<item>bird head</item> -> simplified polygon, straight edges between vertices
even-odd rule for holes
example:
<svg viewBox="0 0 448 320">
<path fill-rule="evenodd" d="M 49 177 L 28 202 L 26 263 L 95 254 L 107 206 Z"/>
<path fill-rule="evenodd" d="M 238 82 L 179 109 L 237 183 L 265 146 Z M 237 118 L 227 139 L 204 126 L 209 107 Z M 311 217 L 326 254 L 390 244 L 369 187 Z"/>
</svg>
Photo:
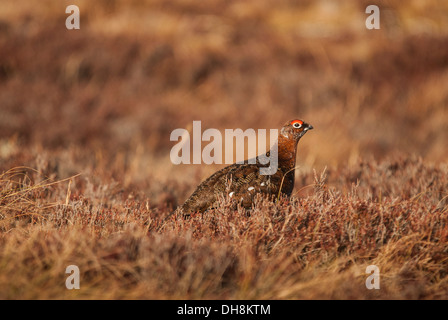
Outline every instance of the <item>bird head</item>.
<svg viewBox="0 0 448 320">
<path fill-rule="evenodd" d="M 296 141 L 297 141 L 309 130 L 313 129 L 313 126 L 301 120 L 296 119 L 294 120 L 288 121 L 282 128 L 280 132 L 281 135 L 288 139 L 292 139 Z"/>
</svg>

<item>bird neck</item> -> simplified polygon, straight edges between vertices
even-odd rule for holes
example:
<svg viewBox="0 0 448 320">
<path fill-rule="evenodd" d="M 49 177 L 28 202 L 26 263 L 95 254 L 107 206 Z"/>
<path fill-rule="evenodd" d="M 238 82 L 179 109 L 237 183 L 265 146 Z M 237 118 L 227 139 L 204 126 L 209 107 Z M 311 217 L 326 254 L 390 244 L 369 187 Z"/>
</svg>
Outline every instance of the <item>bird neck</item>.
<svg viewBox="0 0 448 320">
<path fill-rule="evenodd" d="M 278 161 L 278 165 L 285 173 L 295 167 L 298 141 L 294 139 L 289 138 L 282 136 L 284 135 L 279 135 L 278 139 L 272 150 L 274 150 L 277 146 Z"/>
</svg>

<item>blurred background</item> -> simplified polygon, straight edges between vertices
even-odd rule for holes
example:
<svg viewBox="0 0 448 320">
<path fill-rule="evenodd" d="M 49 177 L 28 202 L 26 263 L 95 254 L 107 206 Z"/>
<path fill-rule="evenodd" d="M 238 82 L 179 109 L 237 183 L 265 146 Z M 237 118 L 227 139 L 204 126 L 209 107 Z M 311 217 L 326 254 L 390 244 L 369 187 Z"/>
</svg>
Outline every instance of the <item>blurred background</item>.
<svg viewBox="0 0 448 320">
<path fill-rule="evenodd" d="M 429 161 L 438 162 L 448 159 L 448 1 L 321 1 L 141 0 L 56 1 L 0 0 L 0 163 L 2 171 L 18 165 L 38 166 L 41 161 L 61 178 L 80 172 L 122 181 L 125 185 L 172 180 L 190 182 L 183 193 L 220 166 L 194 165 L 173 165 L 168 155 L 175 143 L 169 140 L 172 129 L 191 127 L 193 120 L 202 120 L 202 129 L 249 128 L 279 128 L 288 120 L 300 117 L 316 128 L 300 142 L 298 164 L 306 169 L 350 165 L 360 157 L 381 159 L 395 154 L 418 155 Z M 380 30 L 366 30 L 366 7 L 372 3 L 380 7 Z M 67 30 L 65 8 L 73 4 L 80 8 L 80 30 Z"/>
</svg>

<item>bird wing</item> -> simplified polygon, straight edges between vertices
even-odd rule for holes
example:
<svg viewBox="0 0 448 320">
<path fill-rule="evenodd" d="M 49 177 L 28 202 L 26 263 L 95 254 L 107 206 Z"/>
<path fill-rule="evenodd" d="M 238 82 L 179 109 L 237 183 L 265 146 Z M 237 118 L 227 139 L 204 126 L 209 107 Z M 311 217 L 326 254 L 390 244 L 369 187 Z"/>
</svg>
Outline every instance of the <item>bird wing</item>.
<svg viewBox="0 0 448 320">
<path fill-rule="evenodd" d="M 244 207 L 250 207 L 255 194 L 260 193 L 271 195 L 277 194 L 281 185 L 282 175 L 280 171 L 272 175 L 260 175 L 260 166 L 256 164 L 243 163 L 245 164 L 234 164 L 224 168 L 216 172 L 203 182 L 199 186 L 182 207 L 184 213 L 197 211 L 202 212 L 215 206 L 219 195 L 224 195 L 241 202 Z"/>
</svg>

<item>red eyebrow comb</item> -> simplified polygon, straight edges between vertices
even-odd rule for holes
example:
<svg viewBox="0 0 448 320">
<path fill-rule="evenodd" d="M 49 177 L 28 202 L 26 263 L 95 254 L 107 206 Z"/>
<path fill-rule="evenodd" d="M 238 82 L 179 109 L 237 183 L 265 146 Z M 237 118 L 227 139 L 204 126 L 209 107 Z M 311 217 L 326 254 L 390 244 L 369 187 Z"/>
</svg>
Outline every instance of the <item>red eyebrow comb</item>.
<svg viewBox="0 0 448 320">
<path fill-rule="evenodd" d="M 291 123 L 292 126 L 294 123 L 298 123 L 302 125 L 303 125 L 303 121 L 299 120 L 293 120 Z"/>
</svg>

